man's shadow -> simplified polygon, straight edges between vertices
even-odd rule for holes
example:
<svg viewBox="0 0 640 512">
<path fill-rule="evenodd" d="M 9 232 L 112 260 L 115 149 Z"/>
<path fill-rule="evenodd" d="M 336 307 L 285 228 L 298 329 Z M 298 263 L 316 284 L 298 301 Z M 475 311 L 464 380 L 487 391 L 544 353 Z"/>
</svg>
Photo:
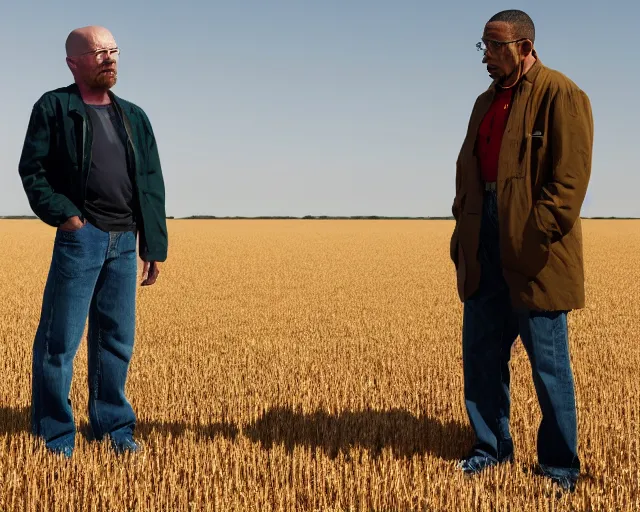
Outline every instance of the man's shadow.
<svg viewBox="0 0 640 512">
<path fill-rule="evenodd" d="M 30 416 L 31 412 L 29 406 L 24 407 L 0 407 L 0 435 L 5 434 L 11 435 L 30 431 Z"/>
<path fill-rule="evenodd" d="M 464 455 L 473 441 L 472 431 L 467 425 L 454 421 L 444 421 L 426 416 L 417 417 L 402 409 L 394 409 L 383 411 L 366 410 L 360 411 L 346 411 L 335 415 L 321 410 L 307 414 L 285 407 L 269 409 L 256 421 L 242 428 L 230 422 L 219 422 L 206 425 L 192 424 L 180 421 L 142 420 L 137 423 L 135 435 L 147 440 L 155 433 L 162 436 L 180 437 L 192 431 L 198 441 L 206 441 L 220 436 L 233 441 L 241 432 L 254 442 L 259 443 L 266 449 L 271 449 L 274 445 L 281 444 L 290 452 L 297 446 L 322 449 L 328 456 L 335 458 L 341 453 L 346 454 L 350 448 L 362 448 L 369 451 L 373 456 L 379 456 L 385 448 L 390 448 L 395 457 L 410 458 L 416 455 L 429 454 L 445 460 L 454 460 Z M 0 407 L 0 434 L 14 434 L 30 431 L 30 407 Z M 84 421 L 78 430 L 91 440 L 90 427 Z"/>
<path fill-rule="evenodd" d="M 154 434 L 164 437 L 178 438 L 188 433 L 194 433 L 197 441 L 203 441 L 212 439 L 216 437 L 221 436 L 234 441 L 239 431 L 238 427 L 231 423 L 227 422 L 214 423 L 205 425 L 195 424 L 179 421 L 149 420 L 138 420 L 135 427 L 134 437 L 147 440 Z M 96 440 L 89 423 L 84 420 L 80 425 L 78 431 L 89 442 Z"/>
<path fill-rule="evenodd" d="M 306 414 L 287 408 L 276 408 L 268 411 L 254 423 L 243 429 L 244 434 L 255 442 L 260 442 L 267 450 L 275 444 L 283 444 L 288 451 L 292 451 L 295 446 L 305 446 L 313 449 L 320 448 L 328 455 L 333 458 L 342 453 L 346 454 L 351 447 L 360 447 L 366 449 L 374 456 L 379 456 L 384 448 L 390 448 L 396 457 L 410 458 L 416 455 L 430 454 L 445 460 L 455 460 L 465 455 L 474 440 L 470 427 L 455 421 L 444 421 L 426 416 L 417 417 L 402 409 L 394 409 L 383 411 L 366 410 L 356 412 L 348 411 L 333 415 L 323 411 Z"/>
<path fill-rule="evenodd" d="M 169 435 L 174 438 L 182 436 L 188 432 L 194 432 L 197 441 L 208 440 L 221 436 L 230 440 L 235 440 L 239 432 L 238 428 L 235 424 L 228 422 L 220 422 L 204 425 L 198 424 L 196 425 L 178 421 L 166 421 L 158 420 L 150 421 L 142 420 L 137 425 L 135 430 L 137 435 L 144 439 L 148 439 L 154 432 L 165 437 Z"/>
<path fill-rule="evenodd" d="M 473 434 L 468 425 L 455 421 L 444 421 L 428 416 L 417 417 L 403 409 L 351 411 L 333 414 L 323 411 L 317 411 L 307 414 L 285 407 L 269 409 L 256 421 L 241 428 L 231 422 L 215 423 L 208 425 L 194 425 L 181 422 L 141 421 L 136 428 L 136 433 L 144 439 L 148 438 L 155 432 L 164 436 L 179 437 L 188 432 L 195 432 L 197 440 L 205 440 L 220 436 L 233 441 L 241 432 L 251 440 L 268 450 L 281 443 L 290 453 L 298 446 L 322 449 L 329 457 L 336 458 L 340 453 L 347 454 L 350 448 L 363 448 L 376 457 L 389 447 L 395 457 L 406 458 L 428 454 L 446 460 L 456 460 L 465 455 L 473 441 Z"/>
</svg>

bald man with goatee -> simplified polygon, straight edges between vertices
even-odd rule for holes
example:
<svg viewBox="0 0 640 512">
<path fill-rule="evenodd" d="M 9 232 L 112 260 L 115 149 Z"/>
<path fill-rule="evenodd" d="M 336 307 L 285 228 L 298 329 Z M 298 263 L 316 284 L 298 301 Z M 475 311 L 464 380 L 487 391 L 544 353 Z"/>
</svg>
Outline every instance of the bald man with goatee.
<svg viewBox="0 0 640 512">
<path fill-rule="evenodd" d="M 107 437 L 116 453 L 139 451 L 139 446 L 133 436 L 137 417 L 125 395 L 125 385 L 134 344 L 137 279 L 137 256 L 143 261 L 142 286 L 154 285 L 159 274 L 159 262 L 166 261 L 168 241 L 166 222 L 164 182 L 155 137 L 148 117 L 141 108 L 116 96 L 111 90 L 117 82 L 120 51 L 111 32 L 104 27 L 90 26 L 71 31 L 66 42 L 66 62 L 74 78 L 74 84 L 44 93 L 33 106 L 19 164 L 19 173 L 32 210 L 45 223 L 56 229 L 51 262 L 45 287 L 40 319 L 33 346 L 32 387 L 32 432 L 43 440 L 50 451 L 72 457 L 76 431 L 69 395 L 74 360 L 88 317 L 88 372 L 90 424 L 96 441 Z"/>
</svg>

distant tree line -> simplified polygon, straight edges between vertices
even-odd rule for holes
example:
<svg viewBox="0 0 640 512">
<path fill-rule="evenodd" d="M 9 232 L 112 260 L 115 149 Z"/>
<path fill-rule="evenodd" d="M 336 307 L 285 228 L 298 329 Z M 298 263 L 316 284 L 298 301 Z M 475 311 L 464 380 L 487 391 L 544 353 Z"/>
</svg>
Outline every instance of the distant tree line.
<svg viewBox="0 0 640 512">
<path fill-rule="evenodd" d="M 400 216 L 396 217 L 384 216 L 317 216 L 307 215 L 302 217 L 290 216 L 257 216 L 253 217 L 243 216 L 223 216 L 201 215 L 196 215 L 185 217 L 177 217 L 182 220 L 201 220 L 205 219 L 228 220 L 453 220 L 453 216 L 429 217 L 416 217 Z M 598 216 L 596 217 L 582 217 L 583 219 L 598 220 L 638 220 L 638 217 L 608 217 Z M 34 220 L 38 217 L 29 215 L 0 216 L 0 219 L 4 219 L 23 220 L 28 219 Z M 176 219 L 176 216 L 167 216 L 166 219 Z"/>
</svg>

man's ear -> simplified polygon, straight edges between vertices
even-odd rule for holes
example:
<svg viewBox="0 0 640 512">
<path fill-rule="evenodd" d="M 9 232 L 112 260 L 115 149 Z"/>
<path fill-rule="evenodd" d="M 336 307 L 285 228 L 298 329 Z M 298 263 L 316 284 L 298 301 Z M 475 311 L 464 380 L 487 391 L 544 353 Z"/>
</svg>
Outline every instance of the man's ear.
<svg viewBox="0 0 640 512">
<path fill-rule="evenodd" d="M 532 53 L 533 49 L 533 44 L 530 39 L 525 39 L 527 40 L 522 41 L 521 48 L 521 52 L 524 57 L 527 57 Z"/>
<path fill-rule="evenodd" d="M 74 62 L 72 58 L 67 57 L 66 60 L 68 66 L 71 71 L 71 72 L 75 72 L 77 69 L 77 64 Z"/>
</svg>

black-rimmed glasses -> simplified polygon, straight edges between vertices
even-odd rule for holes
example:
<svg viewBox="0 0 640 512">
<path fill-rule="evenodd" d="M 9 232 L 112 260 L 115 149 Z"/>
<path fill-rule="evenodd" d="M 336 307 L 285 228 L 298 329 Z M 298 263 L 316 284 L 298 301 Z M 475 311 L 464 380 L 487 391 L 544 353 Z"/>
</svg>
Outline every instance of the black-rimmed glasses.
<svg viewBox="0 0 640 512">
<path fill-rule="evenodd" d="M 496 51 L 505 46 L 509 44 L 516 43 L 522 41 L 527 40 L 527 38 L 522 38 L 510 41 L 499 41 L 483 38 L 480 42 L 476 43 L 476 47 L 477 51 L 481 51 L 485 53 L 489 50 Z"/>
</svg>

